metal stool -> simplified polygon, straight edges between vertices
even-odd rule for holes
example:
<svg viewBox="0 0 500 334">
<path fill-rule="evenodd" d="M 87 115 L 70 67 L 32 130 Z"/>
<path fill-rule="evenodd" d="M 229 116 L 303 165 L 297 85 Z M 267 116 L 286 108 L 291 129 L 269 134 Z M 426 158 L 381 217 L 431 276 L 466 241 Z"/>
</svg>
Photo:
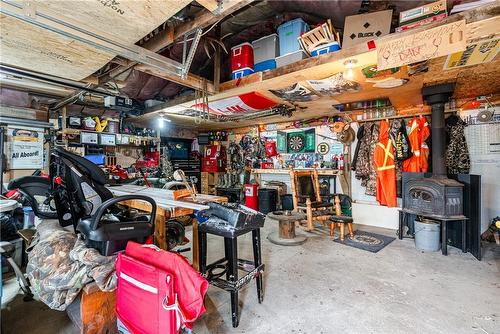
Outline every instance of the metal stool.
<svg viewBox="0 0 500 334">
<path fill-rule="evenodd" d="M 236 328 L 239 324 L 238 301 L 238 291 L 248 284 L 252 278 L 256 278 L 257 294 L 259 303 L 263 302 L 263 286 L 262 277 L 264 270 L 264 264 L 262 264 L 261 251 L 260 228 L 235 229 L 221 228 L 220 226 L 208 224 L 200 224 L 198 228 L 199 255 L 200 263 L 200 273 L 206 277 L 210 284 L 230 292 L 231 296 L 232 326 Z M 211 234 L 224 237 L 225 257 L 212 263 L 207 266 L 207 234 Z M 237 238 L 242 235 L 252 231 L 253 254 L 254 258 L 253 261 L 238 259 L 237 250 Z M 238 273 L 238 269 L 247 272 L 244 276 L 239 278 Z M 225 273 L 226 279 L 221 278 Z"/>
</svg>

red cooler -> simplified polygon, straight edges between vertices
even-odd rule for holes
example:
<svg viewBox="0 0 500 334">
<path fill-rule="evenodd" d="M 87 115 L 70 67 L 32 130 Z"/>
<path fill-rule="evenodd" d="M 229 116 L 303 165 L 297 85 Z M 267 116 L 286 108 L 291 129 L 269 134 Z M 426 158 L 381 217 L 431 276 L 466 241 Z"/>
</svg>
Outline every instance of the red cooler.
<svg viewBox="0 0 500 334">
<path fill-rule="evenodd" d="M 250 208 L 257 211 L 259 210 L 258 193 L 258 184 L 246 184 L 244 185 L 245 193 L 245 205 Z"/>
<path fill-rule="evenodd" d="M 231 48 L 231 72 L 235 72 L 244 68 L 250 68 L 253 72 L 254 64 L 253 46 L 249 43 L 242 43 L 242 44 L 235 46 Z"/>
</svg>

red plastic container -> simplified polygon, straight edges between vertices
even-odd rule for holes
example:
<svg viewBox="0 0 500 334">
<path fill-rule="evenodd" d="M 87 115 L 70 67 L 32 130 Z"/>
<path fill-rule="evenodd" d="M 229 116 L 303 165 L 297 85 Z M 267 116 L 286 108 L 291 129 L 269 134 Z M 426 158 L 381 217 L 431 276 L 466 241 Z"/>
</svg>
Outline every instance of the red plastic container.
<svg viewBox="0 0 500 334">
<path fill-rule="evenodd" d="M 274 164 L 271 162 L 261 162 L 261 168 L 264 169 L 272 169 L 274 168 Z"/>
<path fill-rule="evenodd" d="M 258 185 L 256 184 L 246 184 L 244 185 L 245 195 L 245 205 L 250 208 L 257 211 L 259 210 L 258 191 Z"/>
<path fill-rule="evenodd" d="M 226 168 L 225 160 L 221 159 L 202 158 L 202 162 L 201 171 L 204 172 L 224 172 Z"/>
<path fill-rule="evenodd" d="M 242 43 L 242 44 L 235 46 L 231 48 L 231 72 L 237 71 L 245 68 L 249 68 L 253 70 L 254 66 L 254 59 L 253 48 L 250 43 Z"/>
</svg>

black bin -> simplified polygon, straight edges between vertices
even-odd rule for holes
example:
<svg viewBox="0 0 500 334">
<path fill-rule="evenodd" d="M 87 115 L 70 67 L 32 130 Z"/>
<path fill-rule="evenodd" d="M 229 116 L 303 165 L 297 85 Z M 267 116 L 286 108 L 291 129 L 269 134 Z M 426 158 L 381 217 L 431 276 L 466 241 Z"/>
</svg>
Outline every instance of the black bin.
<svg viewBox="0 0 500 334">
<path fill-rule="evenodd" d="M 293 199 L 292 194 L 283 194 L 285 195 L 281 195 L 281 200 L 282 210 L 290 210 L 290 211 L 294 209 L 293 203 Z"/>
<path fill-rule="evenodd" d="M 278 210 L 277 209 L 277 191 L 276 189 L 266 188 L 262 188 L 258 190 L 259 206 L 259 211 L 264 214 Z"/>
</svg>

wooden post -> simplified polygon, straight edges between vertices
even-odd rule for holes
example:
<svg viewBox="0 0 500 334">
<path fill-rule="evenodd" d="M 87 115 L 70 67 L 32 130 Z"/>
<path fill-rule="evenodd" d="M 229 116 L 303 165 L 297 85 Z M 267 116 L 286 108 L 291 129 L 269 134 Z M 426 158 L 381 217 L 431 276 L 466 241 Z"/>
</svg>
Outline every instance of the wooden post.
<svg viewBox="0 0 500 334">
<path fill-rule="evenodd" d="M 337 216 L 341 216 L 342 214 L 340 202 L 340 199 L 338 195 L 336 195 L 335 198 L 335 211 Z"/>
<path fill-rule="evenodd" d="M 214 44 L 216 45 L 216 49 L 214 57 L 214 89 L 216 93 L 218 93 L 220 89 L 220 81 L 221 59 L 221 47 L 215 43 Z M 216 38 L 220 39 L 221 35 L 221 29 L 220 24 L 218 24 L 215 30 Z"/>
<path fill-rule="evenodd" d="M 318 172 L 316 168 L 314 166 L 311 177 L 313 178 L 314 189 L 315 193 L 316 201 L 321 202 L 320 187 Z"/>
<path fill-rule="evenodd" d="M 306 200 L 306 205 L 307 223 L 307 229 L 308 231 L 312 231 L 314 227 L 313 225 L 313 221 L 312 204 L 310 199 L 309 196 Z"/>
<path fill-rule="evenodd" d="M 66 149 L 68 148 L 68 142 L 66 138 L 65 130 L 67 129 L 67 110 L 65 105 L 61 110 L 62 116 L 62 123 L 61 121 L 62 129 L 62 140 Z"/>
<path fill-rule="evenodd" d="M 297 184 L 297 180 L 292 166 L 290 166 L 289 171 L 291 183 L 292 196 L 294 208 L 293 211 L 298 211 L 298 203 Z"/>
<path fill-rule="evenodd" d="M 293 221 L 279 221 L 279 237 L 283 239 L 293 239 L 296 237 L 295 228 L 295 222 Z"/>
<path fill-rule="evenodd" d="M 168 249 L 168 245 L 166 239 L 166 221 L 167 217 L 165 215 L 165 210 L 161 208 L 157 208 L 157 210 L 155 220 L 155 245 L 156 243 L 159 248 L 166 250 Z"/>
</svg>

